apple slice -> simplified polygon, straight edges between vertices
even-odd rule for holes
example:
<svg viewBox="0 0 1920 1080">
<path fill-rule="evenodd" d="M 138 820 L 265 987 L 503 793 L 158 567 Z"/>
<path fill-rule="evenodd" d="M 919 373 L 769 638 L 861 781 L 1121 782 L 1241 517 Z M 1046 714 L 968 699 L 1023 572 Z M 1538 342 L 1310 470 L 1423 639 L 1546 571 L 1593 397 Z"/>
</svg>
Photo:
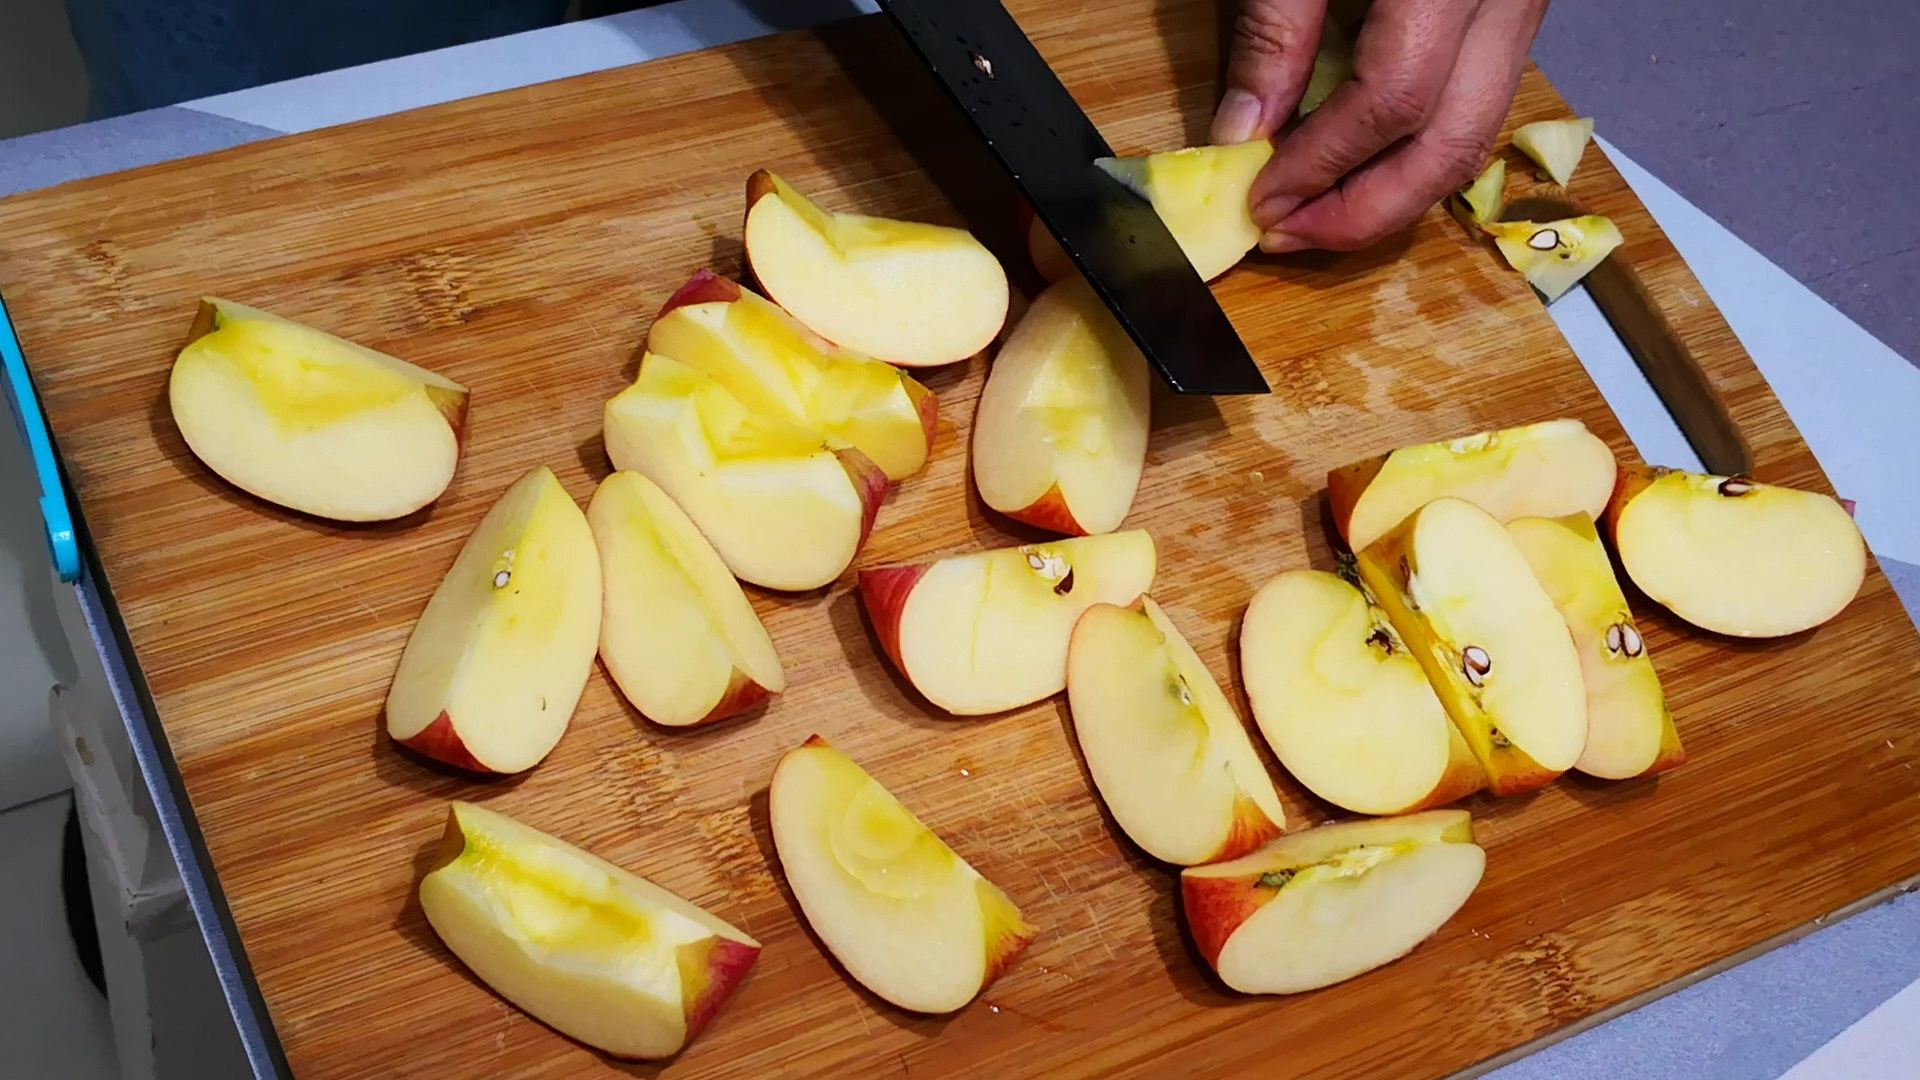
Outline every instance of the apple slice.
<svg viewBox="0 0 1920 1080">
<path fill-rule="evenodd" d="M 1284 812 L 1272 782 L 1260 762 L 1236 711 L 1189 644 L 1150 597 L 1141 597 L 1142 611 L 1098 603 L 1081 615 L 1072 632 L 1067 657 L 1067 687 L 1072 723 L 1095 787 L 1123 832 L 1151 856 L 1171 864 L 1190 865 L 1235 857 L 1261 845 L 1284 829 Z"/>
<path fill-rule="evenodd" d="M 1211 280 L 1235 266 L 1257 243 L 1262 232 L 1252 219 L 1249 204 L 1252 182 L 1272 155 L 1272 142 L 1264 138 L 1231 145 L 1195 147 L 1138 157 L 1097 159 L 1096 166 L 1152 204 L 1202 279 Z"/>
<path fill-rule="evenodd" d="M 1685 756 L 1643 638 L 1636 625 L 1591 518 L 1582 512 L 1558 518 L 1522 518 L 1508 523 L 1508 531 L 1566 623 L 1580 659 L 1588 713 L 1588 741 L 1574 768 L 1604 779 L 1624 779 L 1660 773 L 1684 763 Z"/>
<path fill-rule="evenodd" d="M 196 456 L 223 479 L 260 498 L 311 515 L 340 521 L 377 521 L 402 517 L 431 503 L 446 489 L 456 470 L 467 406 L 468 390 L 434 373 L 331 335 L 231 301 L 204 299 L 169 378 L 169 409 L 185 441 Z"/>
<path fill-rule="evenodd" d="M 1539 165 L 1545 177 L 1564 187 L 1570 180 L 1592 136 L 1595 124 L 1593 118 L 1572 118 L 1559 120 L 1533 122 L 1516 129 L 1511 143 Z"/>
<path fill-rule="evenodd" d="M 1497 221 L 1504 212 L 1506 204 L 1505 188 L 1506 176 L 1506 161 L 1496 156 L 1472 183 L 1458 193 L 1458 198 L 1465 206 L 1470 224 L 1480 227 Z"/>
<path fill-rule="evenodd" d="M 1636 465 L 1622 467 L 1619 488 L 1608 511 L 1609 532 L 1624 569 L 1647 596 L 1698 627 L 1730 636 L 1756 638 L 1785 636 L 1816 627 L 1833 618 L 1853 600 L 1864 582 L 1866 551 L 1859 529 L 1842 504 L 1825 495 L 1759 483 L 1743 477 L 1721 477 Z"/>
<path fill-rule="evenodd" d="M 1612 451 L 1577 419 L 1559 419 L 1403 448 L 1329 472 L 1327 493 L 1333 520 L 1353 552 L 1361 550 L 1427 502 L 1445 495 L 1470 501 L 1503 522 L 1521 516 L 1559 516 L 1581 510 L 1597 518 L 1612 493 L 1616 468 Z"/>
<path fill-rule="evenodd" d="M 1076 276 L 1051 285 L 1036 300 L 1000 350 L 983 388 L 974 424 L 971 463 L 976 485 L 985 504 L 1018 520 L 1068 535 L 1103 533 L 1117 528 L 1131 507 L 1144 465 L 1149 430 L 1149 376 L 1146 360 L 1083 278 Z"/>
<path fill-rule="evenodd" d="M 1580 662 L 1564 621 L 1505 528 L 1485 511 L 1459 498 L 1436 498 L 1356 556 L 1358 575 L 1424 669 L 1434 689 L 1486 774 L 1491 794 L 1506 795 L 1538 788 L 1571 767 L 1584 751 L 1588 726 Z"/>
<path fill-rule="evenodd" d="M 615 682 L 637 709 L 654 723 L 677 727 L 712 723 L 756 707 L 786 688 L 783 671 L 771 640 L 731 572 L 688 516 L 654 483 L 638 472 L 616 471 L 598 486 L 586 513 L 600 553 L 606 591 L 599 652 Z"/>
<path fill-rule="evenodd" d="M 859 450 L 840 445 L 815 428 L 771 414 L 752 411 L 715 378 L 669 357 L 646 353 L 635 383 L 605 404 L 604 442 L 615 469 L 639 471 L 659 485 L 692 519 L 738 578 L 772 589 L 799 591 L 830 584 L 847 568 L 865 540 L 889 485 L 885 473 Z"/>
<path fill-rule="evenodd" d="M 827 343 L 773 303 L 731 281 L 702 269 L 667 301 L 648 332 L 647 349 L 710 374 L 750 408 L 805 423 L 864 453 L 894 481 L 912 475 L 924 465 L 935 433 L 938 401 L 929 390 L 897 369 L 865 355 Z"/>
<path fill-rule="evenodd" d="M 1036 933 L 1008 897 L 957 854 L 856 763 L 816 735 L 780 758 L 770 784 L 769 813 L 775 847 L 784 873 L 807 922 L 848 973 L 874 993 L 901 1008 L 929 1014 L 949 1013 L 967 1004 L 1025 949 Z"/>
<path fill-rule="evenodd" d="M 1464 810 L 1436 810 L 1404 817 L 1354 821 L 1288 834 L 1239 859 L 1186 869 L 1181 874 L 1182 907 L 1198 950 L 1227 986 L 1244 993 L 1281 994 L 1309 991 L 1348 979 L 1402 957 L 1435 932 L 1461 908 L 1481 880 L 1486 854 L 1473 841 L 1470 818 Z"/>
<path fill-rule="evenodd" d="M 1241 669 L 1255 719 L 1282 766 L 1318 797 L 1351 811 L 1377 815 L 1405 813 L 1449 803 L 1485 786 L 1485 774 L 1432 688 L 1420 664 L 1378 606 L 1359 588 L 1331 572 L 1295 569 L 1276 576 L 1255 594 L 1244 616 L 1240 633 Z"/>
<path fill-rule="evenodd" d="M 451 804 L 440 849 L 418 888 L 426 920 L 447 947 L 487 986 L 543 1023 L 594 1048 L 622 1058 L 655 1059 L 675 1055 L 709 1023 L 757 959 L 761 946 L 751 937 L 686 900 L 634 874 L 499 813 L 457 800 Z"/>
<path fill-rule="evenodd" d="M 535 766 L 560 740 L 584 687 L 595 655 L 601 618 L 602 584 L 598 549 L 584 515 L 550 470 L 542 465 L 525 474 L 503 494 L 476 526 L 409 636 L 385 704 L 387 731 L 395 742 L 449 765 L 484 773 L 515 773 Z"/>
<path fill-rule="evenodd" d="M 1624 241 L 1622 236 L 1611 220 L 1594 214 L 1547 222 L 1513 221 L 1484 224 L 1481 229 L 1492 237 L 1505 260 L 1551 303 L 1579 282 Z"/>
<path fill-rule="evenodd" d="M 967 359 L 991 344 L 1006 318 L 1010 294 L 1005 272 L 994 256 L 969 233 L 961 229 L 825 211 L 770 172 L 761 169 L 748 179 L 744 245 L 747 264 L 766 295 L 819 335 L 842 346 L 906 367 L 935 366 Z"/>
<path fill-rule="evenodd" d="M 1067 647 L 1074 624 L 1085 610 L 1098 603 L 1132 605 L 1152 584 L 1156 565 L 1154 542 L 1146 532 L 1135 530 L 949 557 L 933 563 L 862 570 L 859 575 L 860 594 L 883 650 L 906 679 L 933 704 L 955 715 L 980 715 L 1007 711 L 1048 697 L 1065 689 Z"/>
</svg>

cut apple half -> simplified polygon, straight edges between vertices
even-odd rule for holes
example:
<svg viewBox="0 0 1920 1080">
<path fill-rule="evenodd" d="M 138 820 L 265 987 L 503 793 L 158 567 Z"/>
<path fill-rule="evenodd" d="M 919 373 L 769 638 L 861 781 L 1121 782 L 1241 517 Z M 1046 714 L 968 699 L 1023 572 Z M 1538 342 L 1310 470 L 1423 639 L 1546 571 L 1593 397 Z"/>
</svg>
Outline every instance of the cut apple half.
<svg viewBox="0 0 1920 1080">
<path fill-rule="evenodd" d="M 1611 536 L 1625 571 L 1645 594 L 1690 623 L 1716 633 L 1749 638 L 1779 637 L 1812 629 L 1835 617 L 1855 598 L 1865 579 L 1866 551 L 1858 526 L 1838 501 L 1825 495 L 1756 482 L 1744 477 L 1714 476 L 1634 465 L 1622 468 L 1619 489 L 1608 515 Z"/>
<path fill-rule="evenodd" d="M 1614 486 L 1616 463 L 1610 448 L 1576 419 L 1560 419 L 1406 447 L 1329 472 L 1327 493 L 1333 520 L 1353 552 L 1361 550 L 1429 501 L 1445 496 L 1469 500 L 1503 522 L 1521 516 L 1555 517 L 1581 510 L 1596 518 L 1605 508 Z"/>
<path fill-rule="evenodd" d="M 695 905 L 634 874 L 499 813 L 457 801 L 451 805 L 441 846 L 433 865 L 418 887 L 425 917 L 445 945 L 488 987 L 548 1026 L 587 1045 L 621 1058 L 658 1059 L 675 1055 L 709 1023 L 757 959 L 761 946 L 753 938 Z"/>
<path fill-rule="evenodd" d="M 1036 933 L 1008 897 L 956 853 L 855 762 L 816 736 L 781 757 L 770 784 L 769 813 L 776 850 L 784 873 L 808 924 L 850 975 L 878 996 L 904 1009 L 931 1014 L 949 1013 L 966 1005 L 1024 950 Z"/>
<path fill-rule="evenodd" d="M 385 703 L 386 728 L 393 741 L 441 762 L 475 772 L 508 774 L 532 768 L 559 742 L 583 690 L 595 655 L 601 620 L 602 584 L 598 549 L 584 515 L 550 470 L 543 466 L 528 472 L 506 491 L 477 525 L 427 604 L 408 640 Z"/>
<path fill-rule="evenodd" d="M 1051 285 L 1034 302 L 1000 350 L 983 388 L 974 424 L 971 463 L 976 486 L 987 505 L 1018 520 L 1067 535 L 1103 534 L 1118 527 L 1131 507 L 1144 466 L 1149 430 L 1149 373 L 1144 357 L 1084 280 L 1076 276 Z"/>
<path fill-rule="evenodd" d="M 1195 147 L 1137 157 L 1097 159 L 1098 167 L 1152 205 L 1203 280 L 1211 280 L 1235 266 L 1257 243 L 1262 231 L 1252 220 L 1249 202 L 1253 181 L 1274 152 L 1270 140 L 1259 139 L 1231 145 Z"/>
<path fill-rule="evenodd" d="M 1132 605 L 1152 584 L 1156 563 L 1154 543 L 1146 532 L 1135 530 L 955 556 L 932 563 L 861 570 L 858 578 L 861 597 L 882 649 L 903 676 L 933 704 L 955 715 L 982 715 L 1010 710 L 1051 696 L 1065 689 L 1067 649 L 1074 625 L 1084 611 L 1096 604 Z"/>
<path fill-rule="evenodd" d="M 1570 180 L 1593 134 L 1594 120 L 1589 117 L 1528 123 L 1515 130 L 1512 140 L 1513 145 L 1540 166 L 1544 175 L 1558 185 L 1565 186 Z"/>
<path fill-rule="evenodd" d="M 702 269 L 667 302 L 648 331 L 647 348 L 711 375 L 750 408 L 805 423 L 869 456 L 894 481 L 912 475 L 924 465 L 936 430 L 937 400 L 925 387 L 888 364 L 825 341 L 773 303 L 727 279 Z"/>
<path fill-rule="evenodd" d="M 1404 813 L 1446 804 L 1482 788 L 1486 776 L 1432 688 L 1422 666 L 1382 612 L 1359 587 L 1332 573 L 1295 569 L 1278 575 L 1257 591 L 1244 616 L 1240 636 L 1242 675 L 1257 724 L 1283 767 L 1317 796 L 1345 809 L 1372 815 Z"/>
<path fill-rule="evenodd" d="M 1684 763 L 1684 754 L 1644 639 L 1633 618 L 1592 520 L 1583 512 L 1559 518 L 1521 518 L 1509 523 L 1507 530 L 1567 624 L 1579 656 L 1587 700 L 1588 730 L 1587 743 L 1574 768 L 1603 779 L 1624 779 L 1660 773 Z"/>
<path fill-rule="evenodd" d="M 840 444 L 815 428 L 779 416 L 751 410 L 714 377 L 664 355 L 645 354 L 635 384 L 606 403 L 603 420 L 605 445 L 615 469 L 639 471 L 660 486 L 693 520 L 737 578 L 772 589 L 798 591 L 828 585 L 846 569 L 866 539 L 889 486 L 885 473 L 860 451 Z"/>
<path fill-rule="evenodd" d="M 1067 690 L 1073 727 L 1095 787 L 1123 832 L 1151 856 L 1171 864 L 1190 865 L 1235 857 L 1261 845 L 1284 829 L 1284 810 L 1235 710 L 1198 656 L 1150 597 L 1142 597 L 1140 610 L 1098 603 L 1081 615 L 1073 630 L 1067 657 Z"/>
<path fill-rule="evenodd" d="M 1610 220 L 1593 214 L 1550 222 L 1513 221 L 1484 224 L 1482 228 L 1493 238 L 1504 259 L 1551 303 L 1577 284 L 1623 242 L 1623 237 Z"/>
<path fill-rule="evenodd" d="M 1428 504 L 1355 556 L 1359 577 L 1423 667 L 1434 690 L 1487 775 L 1489 792 L 1503 796 L 1540 787 L 1574 765 L 1584 750 L 1589 725 L 1580 662 L 1563 619 L 1502 524 L 1477 506 L 1457 498 L 1440 498 Z"/>
<path fill-rule="evenodd" d="M 469 394 L 464 387 L 427 370 L 323 332 L 225 299 L 204 299 L 168 380 L 169 409 L 189 449 L 221 478 L 262 499 L 314 516 L 343 521 L 377 521 L 402 517 L 432 503 L 451 482 L 458 460 Z"/>
<path fill-rule="evenodd" d="M 1456 810 L 1436 810 L 1404 817 L 1345 822 L 1286 835 L 1239 859 L 1186 869 L 1181 876 L 1182 905 L 1197 948 L 1227 986 L 1249 994 L 1296 994 L 1340 982 L 1399 959 L 1433 934 L 1461 908 L 1482 879 L 1485 852 L 1474 843 L 1468 813 Z"/>
<path fill-rule="evenodd" d="M 758 706 L 785 689 L 784 674 L 768 634 L 730 571 L 690 518 L 657 485 L 638 472 L 616 471 L 598 486 L 586 514 L 600 553 L 605 593 L 599 652 L 617 686 L 642 714 L 663 726 L 691 726 L 719 721 Z"/>
<path fill-rule="evenodd" d="M 906 367 L 935 366 L 965 360 L 986 348 L 998 334 L 1008 311 L 1009 288 L 1003 267 L 979 241 L 962 229 L 826 211 L 771 173 L 761 169 L 748 179 L 744 245 L 747 264 L 767 296 L 828 341 Z"/>
</svg>

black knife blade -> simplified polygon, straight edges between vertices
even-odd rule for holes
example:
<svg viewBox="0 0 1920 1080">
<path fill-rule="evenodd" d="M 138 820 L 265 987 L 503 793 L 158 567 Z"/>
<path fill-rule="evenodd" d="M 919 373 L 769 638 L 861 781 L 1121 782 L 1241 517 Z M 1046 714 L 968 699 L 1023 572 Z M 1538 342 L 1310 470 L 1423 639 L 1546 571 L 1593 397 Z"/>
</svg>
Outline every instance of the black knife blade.
<svg viewBox="0 0 1920 1080">
<path fill-rule="evenodd" d="M 998 0 L 879 0 L 881 6 L 968 118 L 1025 195 L 1033 209 L 1156 370 L 1177 392 L 1214 395 L 1267 393 L 1270 389 L 1237 333 L 1151 205 L 1094 166 L 1095 158 L 1113 156 L 1108 144 Z"/>
</svg>

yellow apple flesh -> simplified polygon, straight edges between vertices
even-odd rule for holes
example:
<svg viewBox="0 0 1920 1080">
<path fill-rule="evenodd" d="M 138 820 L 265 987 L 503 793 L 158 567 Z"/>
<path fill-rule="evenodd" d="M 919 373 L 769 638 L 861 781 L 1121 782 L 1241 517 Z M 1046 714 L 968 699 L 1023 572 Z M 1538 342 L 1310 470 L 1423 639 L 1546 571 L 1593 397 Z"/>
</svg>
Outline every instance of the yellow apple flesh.
<svg viewBox="0 0 1920 1080">
<path fill-rule="evenodd" d="M 1254 180 L 1273 153 L 1271 140 L 1259 139 L 1233 145 L 1196 147 L 1137 157 L 1099 159 L 1096 163 L 1104 172 L 1151 203 L 1202 279 L 1211 280 L 1235 266 L 1257 243 L 1262 232 L 1250 217 L 1250 191 Z"/>
</svg>

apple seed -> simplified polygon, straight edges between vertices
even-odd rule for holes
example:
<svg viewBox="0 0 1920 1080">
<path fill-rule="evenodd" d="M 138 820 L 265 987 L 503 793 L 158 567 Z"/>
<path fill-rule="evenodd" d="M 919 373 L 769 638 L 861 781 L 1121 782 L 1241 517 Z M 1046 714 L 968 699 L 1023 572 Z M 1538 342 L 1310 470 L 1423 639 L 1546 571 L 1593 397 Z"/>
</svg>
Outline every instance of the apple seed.
<svg viewBox="0 0 1920 1080">
<path fill-rule="evenodd" d="M 1538 251 L 1550 251 L 1560 245 L 1560 237 L 1558 231 L 1552 228 L 1543 228 L 1532 234 L 1527 241 L 1528 248 Z"/>
<path fill-rule="evenodd" d="M 1499 729 L 1489 726 L 1490 744 L 1494 750 L 1511 748 L 1511 742 Z"/>
<path fill-rule="evenodd" d="M 1630 658 L 1640 656 L 1644 650 L 1643 640 L 1636 628 L 1629 624 L 1620 624 L 1622 642 L 1624 654 Z"/>
<path fill-rule="evenodd" d="M 1395 650 L 1393 637 L 1385 626 L 1376 625 L 1366 640 L 1367 644 L 1376 648 L 1386 655 L 1393 655 Z"/>
<path fill-rule="evenodd" d="M 1732 498 L 1746 495 L 1755 490 L 1756 485 L 1751 481 L 1743 477 L 1733 476 L 1722 480 L 1717 488 L 1718 493 L 1723 496 Z"/>
<path fill-rule="evenodd" d="M 1065 595 L 1072 590 L 1074 582 L 1074 570 L 1070 567 L 1054 586 L 1052 591 L 1056 595 Z"/>
<path fill-rule="evenodd" d="M 1492 664 L 1491 658 L 1485 649 L 1476 645 L 1468 645 L 1462 649 L 1462 670 L 1468 682 L 1475 687 L 1482 686 L 1485 678 L 1490 672 Z"/>
<path fill-rule="evenodd" d="M 497 590 L 506 588 L 511 579 L 511 571 L 504 569 L 495 572 L 492 581 L 493 587 Z"/>
<path fill-rule="evenodd" d="M 1605 637 L 1606 646 L 1609 652 L 1614 655 L 1620 655 L 1624 650 L 1624 638 L 1623 623 L 1616 622 L 1608 627 Z"/>
</svg>

